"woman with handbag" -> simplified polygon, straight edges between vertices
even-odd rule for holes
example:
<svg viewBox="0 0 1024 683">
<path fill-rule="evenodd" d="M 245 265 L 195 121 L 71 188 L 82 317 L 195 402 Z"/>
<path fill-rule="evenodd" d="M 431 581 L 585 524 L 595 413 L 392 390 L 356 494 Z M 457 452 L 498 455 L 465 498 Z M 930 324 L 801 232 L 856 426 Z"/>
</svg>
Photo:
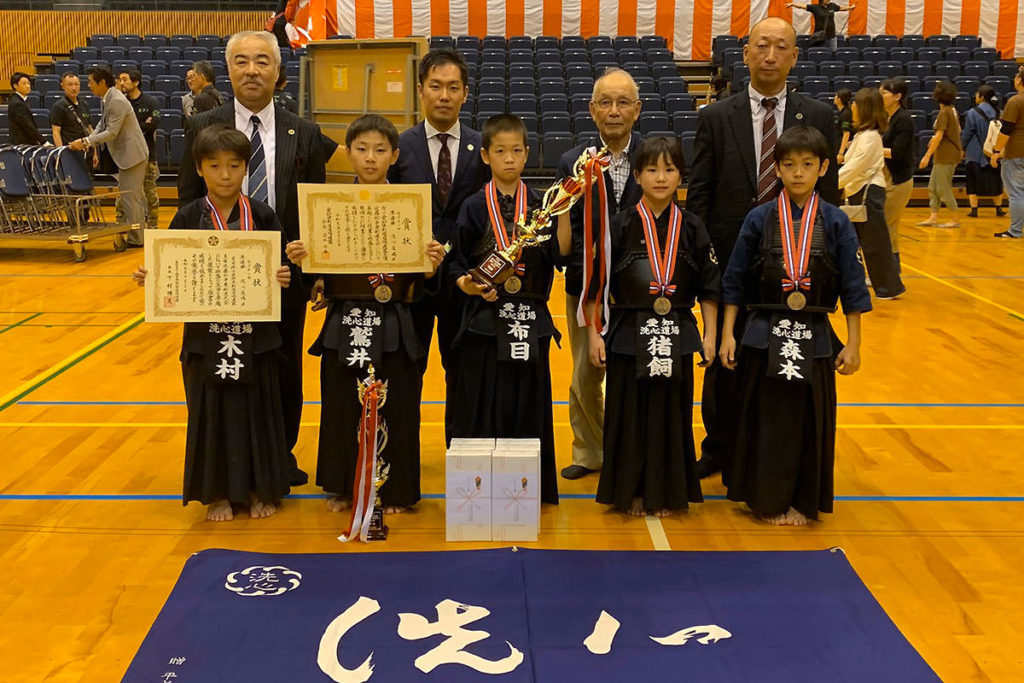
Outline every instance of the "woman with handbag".
<svg viewBox="0 0 1024 683">
<path fill-rule="evenodd" d="M 975 95 L 975 106 L 967 112 L 961 138 L 964 153 L 966 176 L 966 188 L 970 205 L 969 217 L 977 217 L 978 203 L 979 196 L 991 199 L 996 209 L 996 216 L 1003 217 L 1006 213 L 1002 207 L 1003 187 L 999 169 L 991 166 L 984 152 L 984 144 L 992 121 L 999 119 L 999 98 L 992 87 L 988 85 L 981 85 Z"/>
<path fill-rule="evenodd" d="M 890 239 L 885 214 L 886 184 L 884 170 L 882 133 L 888 126 L 888 117 L 881 93 L 875 88 L 862 88 L 857 94 L 851 107 L 855 134 L 845 156 L 845 161 L 838 174 L 838 185 L 847 198 L 847 204 L 841 207 L 850 217 L 858 234 L 870 280 L 878 299 L 893 299 L 905 292 L 898 270 Z"/>
<path fill-rule="evenodd" d="M 887 127 L 882 136 L 885 165 L 886 190 L 885 215 L 890 239 L 898 271 L 900 272 L 899 226 L 902 214 L 909 202 L 913 187 L 913 173 L 916 165 L 914 123 L 904 106 L 908 93 L 907 82 L 901 78 L 891 78 L 882 82 L 879 88 L 889 118 Z"/>
</svg>

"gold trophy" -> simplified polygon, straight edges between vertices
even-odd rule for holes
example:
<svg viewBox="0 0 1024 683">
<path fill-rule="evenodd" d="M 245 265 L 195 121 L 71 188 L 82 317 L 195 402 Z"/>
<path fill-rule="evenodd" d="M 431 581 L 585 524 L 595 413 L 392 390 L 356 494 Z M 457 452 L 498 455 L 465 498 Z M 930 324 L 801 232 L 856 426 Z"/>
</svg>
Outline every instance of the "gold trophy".
<svg viewBox="0 0 1024 683">
<path fill-rule="evenodd" d="M 386 540 L 389 529 L 384 523 L 384 515 L 379 490 L 389 479 L 390 465 L 384 462 L 381 455 L 388 442 L 388 432 L 386 423 L 383 417 L 378 417 L 377 432 L 377 442 L 374 478 L 374 502 L 371 519 L 367 535 L 367 541 L 373 541 Z M 375 401 L 378 410 L 384 406 L 387 397 L 388 381 L 381 383 L 376 380 L 374 367 L 371 363 L 368 369 L 369 375 L 365 380 L 358 382 L 358 396 L 366 414 L 366 400 Z M 367 397 L 368 391 L 372 388 L 376 389 Z"/>
<path fill-rule="evenodd" d="M 595 182 L 610 162 L 610 156 L 605 146 L 595 153 L 589 148 L 585 149 L 573 166 L 573 175 L 553 184 L 544 194 L 541 208 L 534 210 L 527 220 L 525 214 L 515 226 L 515 235 L 506 248 L 494 250 L 476 267 L 468 271 L 471 278 L 481 286 L 497 288 L 504 284 L 507 292 L 516 293 L 521 287 L 521 283 L 515 273 L 515 266 L 524 248 L 537 246 L 551 238 L 550 228 L 553 217 L 567 212 L 584 195 L 588 168 L 592 174 L 591 182 Z"/>
</svg>

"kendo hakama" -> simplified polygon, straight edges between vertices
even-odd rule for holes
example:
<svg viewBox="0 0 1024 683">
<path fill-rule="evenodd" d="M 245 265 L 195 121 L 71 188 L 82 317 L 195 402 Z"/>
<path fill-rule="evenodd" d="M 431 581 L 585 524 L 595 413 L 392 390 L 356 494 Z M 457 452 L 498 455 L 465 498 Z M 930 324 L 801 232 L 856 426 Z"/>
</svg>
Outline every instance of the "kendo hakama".
<svg viewBox="0 0 1024 683">
<path fill-rule="evenodd" d="M 289 465 L 279 379 L 281 340 L 275 323 L 186 323 L 184 329 L 181 362 L 188 415 L 183 492 L 183 504 L 196 500 L 206 505 L 222 499 L 241 505 L 250 504 L 250 491 L 263 503 L 277 504 L 289 491 Z M 170 229 L 215 229 L 203 198 L 183 206 L 171 221 Z M 273 209 L 260 202 L 251 199 L 254 229 L 281 230 Z M 229 229 L 239 230 L 239 210 L 237 204 L 227 220 Z"/>
<path fill-rule="evenodd" d="M 541 503 L 558 504 L 550 365 L 549 355 L 552 338 L 558 343 L 561 336 L 554 324 L 547 305 L 558 255 L 557 239 L 553 236 L 538 246 L 523 249 L 519 262 L 523 267 L 518 277 L 522 288 L 514 294 L 500 287 L 498 301 L 490 303 L 477 296 L 466 297 L 461 326 L 455 338 L 458 367 L 451 435 L 456 438 L 540 438 Z M 485 259 L 497 244 L 488 215 L 485 188 L 466 201 L 460 212 L 450 260 L 448 287 L 457 287 L 455 281 Z M 514 214 L 513 198 L 503 195 L 500 199 L 502 215 L 511 237 Z M 528 190 L 527 205 L 529 212 L 540 206 L 539 196 Z"/>
<path fill-rule="evenodd" d="M 681 509 L 703 500 L 696 465 L 696 455 L 692 428 L 693 398 L 693 354 L 702 350 L 702 341 L 692 309 L 695 298 L 718 300 L 720 276 L 710 239 L 701 221 L 694 214 L 682 210 L 682 226 L 673 280 L 677 290 L 668 297 L 672 307 L 667 315 L 658 315 L 652 307 L 658 295 L 649 293 L 654 278 L 639 212 L 635 206 L 624 210 L 611 221 L 612 258 L 610 319 L 606 339 L 606 397 L 604 439 L 604 460 L 597 491 L 596 502 L 613 505 L 618 511 L 629 511 L 635 498 L 642 498 L 646 510 Z M 671 210 L 667 209 L 655 220 L 660 245 L 666 245 Z M 666 349 L 662 338 L 668 336 L 671 349 Z"/>
<path fill-rule="evenodd" d="M 841 299 L 844 313 L 871 311 L 863 264 L 859 260 L 857 234 L 846 216 L 836 207 L 821 201 L 813 233 L 808 267 L 811 283 L 803 311 L 790 311 L 780 285 L 785 273 L 776 203 L 772 202 L 754 209 L 746 218 L 723 279 L 723 303 L 747 306 L 750 316 L 737 352 L 737 370 L 741 391 L 728 499 L 747 503 L 756 515 L 766 519 L 784 514 L 791 506 L 810 520 L 833 509 L 836 406 L 835 358 L 843 347 L 827 317 Z M 800 346 L 801 361 L 780 351 L 790 339 Z M 794 224 L 798 226 L 803 210 L 791 202 Z"/>
</svg>

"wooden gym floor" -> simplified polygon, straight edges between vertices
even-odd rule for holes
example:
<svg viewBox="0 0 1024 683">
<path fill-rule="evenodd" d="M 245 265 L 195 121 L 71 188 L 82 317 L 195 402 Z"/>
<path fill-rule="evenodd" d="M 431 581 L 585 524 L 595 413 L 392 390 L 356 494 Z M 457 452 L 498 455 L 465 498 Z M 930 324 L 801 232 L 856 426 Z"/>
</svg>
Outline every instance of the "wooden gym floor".
<svg viewBox="0 0 1024 683">
<path fill-rule="evenodd" d="M 335 538 L 348 518 L 327 512 L 313 485 L 302 486 L 273 519 L 206 523 L 202 506 L 179 504 L 186 419 L 178 359 L 180 326 L 141 324 L 142 294 L 127 277 L 143 257 L 138 250 L 115 255 L 108 239 L 91 245 L 86 263 L 73 264 L 68 251 L 0 251 L 0 540 L 4 579 L 0 583 L 0 660 L 5 681 L 118 681 L 161 607 L 189 554 L 208 547 L 271 552 L 347 552 L 462 549 L 494 544 L 445 544 L 443 506 L 442 377 L 434 357 L 426 384 L 423 413 L 423 492 L 430 495 L 411 513 L 390 517 L 391 535 L 387 543 L 342 545 Z M 902 254 L 908 294 L 898 301 L 881 302 L 864 321 L 863 371 L 838 380 L 840 400 L 835 513 L 807 528 L 775 528 L 755 521 L 738 506 L 724 500 L 719 480 L 705 482 L 706 503 L 662 522 L 611 514 L 591 500 L 597 477 L 560 483 L 563 503 L 543 510 L 540 547 L 568 549 L 799 550 L 840 546 L 885 610 L 940 676 L 946 681 L 1010 681 L 1024 677 L 1020 634 L 1024 629 L 1024 465 L 1022 457 L 1024 386 L 1024 241 L 995 240 L 991 233 L 1006 226 L 987 209 L 957 230 L 916 228 L 925 210 L 909 210 L 904 219 Z M 559 467 L 568 464 L 570 438 L 566 402 L 571 360 L 565 348 L 552 355 Z M 314 473 L 319 405 L 308 404 L 297 452 L 302 467 Z M 318 363 L 308 357 L 305 366 L 306 400 L 319 400 Z M 323 313 L 308 316 L 306 340 L 313 341 Z M 557 282 L 552 312 L 564 314 L 561 281 Z"/>
</svg>

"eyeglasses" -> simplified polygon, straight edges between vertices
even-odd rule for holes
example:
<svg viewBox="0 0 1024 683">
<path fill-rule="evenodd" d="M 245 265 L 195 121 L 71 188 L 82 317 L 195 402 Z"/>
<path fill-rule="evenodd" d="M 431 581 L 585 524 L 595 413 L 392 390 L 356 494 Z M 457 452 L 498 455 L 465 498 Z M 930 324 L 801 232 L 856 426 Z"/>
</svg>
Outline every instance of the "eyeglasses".
<svg viewBox="0 0 1024 683">
<path fill-rule="evenodd" d="M 635 105 L 638 100 L 624 99 L 617 99 L 619 100 L 603 99 L 599 101 L 593 102 L 598 109 L 605 111 L 612 109 L 613 106 L 620 110 L 627 109 Z"/>
</svg>

